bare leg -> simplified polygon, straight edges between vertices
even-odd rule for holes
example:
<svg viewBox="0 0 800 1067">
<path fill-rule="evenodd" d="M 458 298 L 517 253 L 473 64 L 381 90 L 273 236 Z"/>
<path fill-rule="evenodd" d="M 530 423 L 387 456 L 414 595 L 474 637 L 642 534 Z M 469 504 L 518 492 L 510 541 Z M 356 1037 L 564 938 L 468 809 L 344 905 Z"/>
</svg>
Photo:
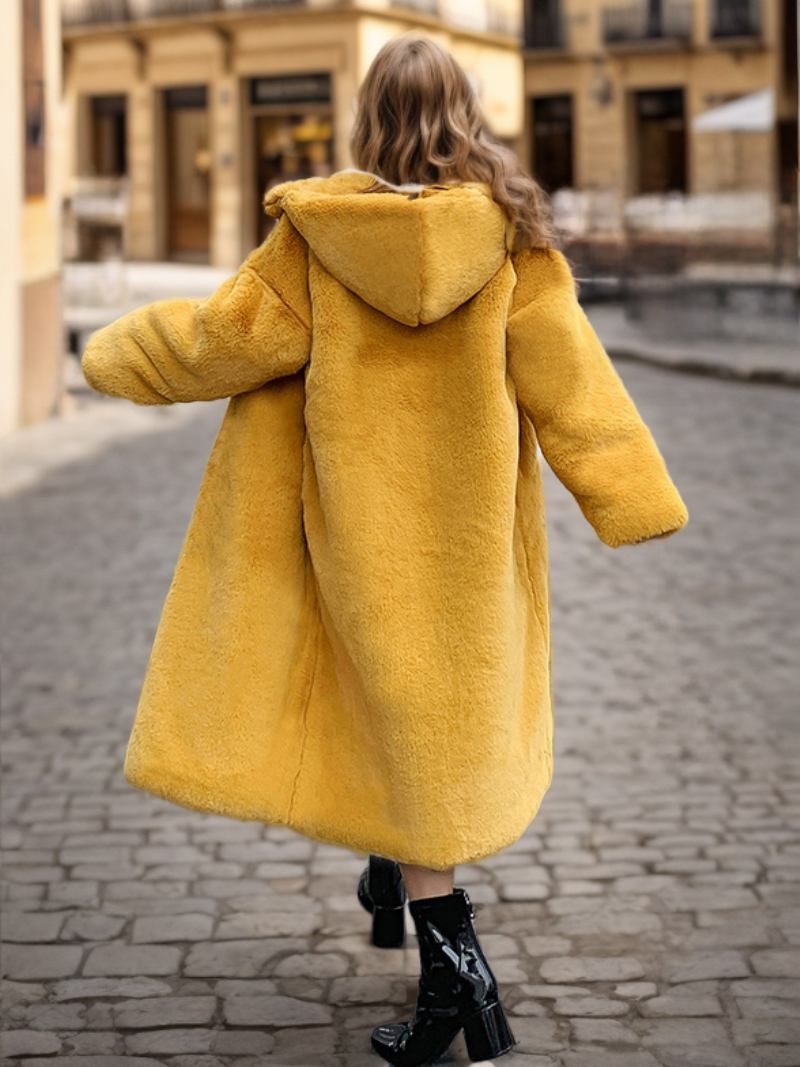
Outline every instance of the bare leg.
<svg viewBox="0 0 800 1067">
<path fill-rule="evenodd" d="M 409 899 L 438 896 L 452 893 L 454 884 L 454 868 L 442 871 L 402 863 L 399 864 Z"/>
</svg>

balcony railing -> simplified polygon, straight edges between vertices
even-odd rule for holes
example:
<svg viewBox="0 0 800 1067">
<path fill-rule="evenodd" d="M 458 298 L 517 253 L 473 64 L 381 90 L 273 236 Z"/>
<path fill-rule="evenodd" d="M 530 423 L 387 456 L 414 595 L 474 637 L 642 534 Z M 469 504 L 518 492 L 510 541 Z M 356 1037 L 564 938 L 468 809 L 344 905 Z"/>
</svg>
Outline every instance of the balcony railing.
<svg viewBox="0 0 800 1067">
<path fill-rule="evenodd" d="M 760 5 L 756 0 L 716 0 L 712 7 L 712 16 L 710 32 L 712 38 L 749 37 L 761 37 L 762 27 Z"/>
<path fill-rule="evenodd" d="M 439 4 L 438 0 L 390 0 L 390 5 L 392 8 L 403 9 L 414 11 L 433 16 L 439 16 Z"/>
<path fill-rule="evenodd" d="M 89 26 L 104 23 L 133 22 L 139 20 L 181 16 L 258 8 L 281 8 L 304 5 L 305 0 L 62 0 L 62 22 L 65 27 Z"/>
<path fill-rule="evenodd" d="M 618 44 L 631 44 L 664 41 L 688 42 L 692 35 L 692 0 L 640 0 L 635 3 L 602 10 L 602 33 L 604 42 L 609 45 Z"/>
<path fill-rule="evenodd" d="M 563 14 L 559 6 L 550 5 L 543 7 L 529 1 L 525 7 L 525 28 L 524 43 L 526 48 L 561 50 L 568 47 L 566 24 Z"/>
</svg>

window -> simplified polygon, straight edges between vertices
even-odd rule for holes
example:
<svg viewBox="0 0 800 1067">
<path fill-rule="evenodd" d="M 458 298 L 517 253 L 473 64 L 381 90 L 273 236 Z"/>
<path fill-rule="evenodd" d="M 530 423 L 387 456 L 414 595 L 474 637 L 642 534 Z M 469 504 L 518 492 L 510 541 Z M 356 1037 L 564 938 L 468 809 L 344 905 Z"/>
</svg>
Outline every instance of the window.
<svg viewBox="0 0 800 1067">
<path fill-rule="evenodd" d="M 22 0 L 22 54 L 24 133 L 24 193 L 26 198 L 43 196 L 45 192 L 45 110 L 41 0 Z"/>
</svg>

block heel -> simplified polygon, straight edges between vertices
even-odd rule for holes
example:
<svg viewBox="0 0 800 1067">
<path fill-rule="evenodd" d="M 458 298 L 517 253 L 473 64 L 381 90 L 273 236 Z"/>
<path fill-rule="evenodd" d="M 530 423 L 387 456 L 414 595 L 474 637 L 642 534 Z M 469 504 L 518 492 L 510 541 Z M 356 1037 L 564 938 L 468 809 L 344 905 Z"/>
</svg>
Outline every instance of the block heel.
<svg viewBox="0 0 800 1067">
<path fill-rule="evenodd" d="M 371 940 L 374 946 L 384 948 L 393 948 L 402 947 L 405 942 L 405 911 L 403 906 L 390 908 L 386 908 L 375 905 L 373 909 Z"/>
<path fill-rule="evenodd" d="M 370 853 L 368 864 L 359 878 L 357 889 L 357 897 L 364 909 L 372 915 L 371 944 L 381 948 L 394 948 L 403 947 L 405 943 L 405 905 L 407 897 L 398 863 Z"/>
<path fill-rule="evenodd" d="M 497 1001 L 464 1021 L 463 1029 L 468 1054 L 472 1063 L 489 1060 L 509 1051 L 517 1043 L 509 1025 L 502 1005 Z"/>
</svg>

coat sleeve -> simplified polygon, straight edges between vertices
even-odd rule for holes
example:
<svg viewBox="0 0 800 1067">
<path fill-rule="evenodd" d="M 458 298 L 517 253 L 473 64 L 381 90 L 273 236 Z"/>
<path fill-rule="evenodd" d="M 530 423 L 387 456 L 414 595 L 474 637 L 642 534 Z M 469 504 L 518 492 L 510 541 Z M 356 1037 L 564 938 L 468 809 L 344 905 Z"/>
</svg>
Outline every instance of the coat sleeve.
<svg viewBox="0 0 800 1067">
<path fill-rule="evenodd" d="M 508 370 L 516 388 L 518 402 L 531 419 L 544 457 L 558 478 L 573 495 L 585 517 L 602 542 L 614 548 L 672 534 L 688 523 L 688 512 L 652 436 L 578 300 L 575 281 L 566 258 L 556 249 L 527 249 L 516 255 L 517 283 L 508 321 L 507 340 Z"/>
<path fill-rule="evenodd" d="M 206 299 L 179 298 L 156 301 L 128 313 L 91 335 L 80 361 L 86 381 L 94 390 L 149 405 L 217 399 L 256 389 L 272 379 L 299 371 L 309 358 L 311 338 L 311 320 L 307 281 L 307 246 L 286 217 L 279 220 L 266 239 L 245 261 L 239 270 Z"/>
</svg>

